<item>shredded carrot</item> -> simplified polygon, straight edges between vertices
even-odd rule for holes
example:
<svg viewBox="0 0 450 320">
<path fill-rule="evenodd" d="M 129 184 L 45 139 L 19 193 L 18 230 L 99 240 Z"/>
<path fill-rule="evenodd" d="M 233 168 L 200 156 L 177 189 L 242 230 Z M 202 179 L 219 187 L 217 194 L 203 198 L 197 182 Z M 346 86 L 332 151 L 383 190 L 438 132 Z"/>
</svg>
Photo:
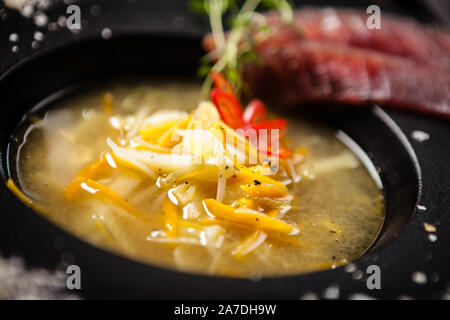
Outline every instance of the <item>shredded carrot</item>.
<svg viewBox="0 0 450 320">
<path fill-rule="evenodd" d="M 218 219 L 212 218 L 203 218 L 198 222 L 202 225 L 220 225 L 226 228 L 235 228 L 250 232 L 251 232 L 255 231 L 255 228 L 251 226 L 247 225 L 241 224 L 227 220 Z"/>
<path fill-rule="evenodd" d="M 243 197 L 239 199 L 238 200 L 239 207 L 246 207 L 253 210 L 257 210 L 257 206 L 256 202 L 252 199 L 245 197 Z"/>
<path fill-rule="evenodd" d="M 128 201 L 124 199 L 114 191 L 106 186 L 96 181 L 91 179 L 87 179 L 85 183 L 89 187 L 96 190 L 95 195 L 99 195 L 103 198 L 108 200 L 129 213 L 134 217 L 144 222 L 148 222 L 150 220 L 128 202 Z"/>
<path fill-rule="evenodd" d="M 270 217 L 252 209 L 236 209 L 231 206 L 221 203 L 213 199 L 207 199 L 203 201 L 203 203 L 205 209 L 209 214 L 219 218 L 229 220 L 240 223 L 253 226 L 258 229 L 262 229 L 271 232 L 277 232 L 285 234 L 297 234 L 299 230 L 294 226 L 278 219 Z"/>
<path fill-rule="evenodd" d="M 268 233 L 268 237 L 266 241 L 268 241 L 277 245 L 284 246 L 289 246 L 305 248 L 310 248 L 311 246 L 310 244 L 302 240 L 297 237 L 280 234 L 274 233 Z M 248 225 L 240 224 L 235 222 L 218 219 L 210 218 L 204 218 L 199 220 L 199 225 L 220 225 L 227 229 L 233 228 L 241 230 L 245 232 L 254 232 L 256 231 L 254 227 Z"/>
<path fill-rule="evenodd" d="M 258 197 L 283 198 L 288 194 L 286 189 L 283 189 L 277 186 L 263 183 L 253 183 L 251 184 L 241 185 L 240 188 L 250 195 Z"/>
<path fill-rule="evenodd" d="M 178 221 L 178 226 L 182 228 L 188 229 L 188 228 L 200 230 L 203 229 L 203 226 L 199 224 L 188 221 L 181 219 L 179 220 Z"/>
<path fill-rule="evenodd" d="M 266 213 L 268 215 L 266 216 L 277 218 L 279 215 L 279 210 L 277 209 L 273 209 Z"/>
<path fill-rule="evenodd" d="M 89 178 L 92 179 L 97 179 L 104 174 L 106 171 L 111 169 L 106 160 L 105 157 L 101 157 L 101 159 L 89 164 L 80 170 L 76 175 L 73 181 L 66 186 L 64 191 L 64 195 L 65 199 L 69 200 L 73 200 L 78 193 L 81 189 L 80 184 Z"/>
<path fill-rule="evenodd" d="M 234 182 L 242 184 L 250 184 L 255 182 L 255 180 L 261 183 L 273 185 L 279 187 L 279 188 L 287 191 L 287 187 L 281 183 L 267 176 L 260 174 L 251 168 L 248 168 L 242 165 L 236 165 L 237 170 L 235 178 L 231 179 Z"/>
<path fill-rule="evenodd" d="M 169 238 L 173 238 L 177 236 L 178 232 L 178 208 L 168 197 L 164 200 L 163 205 L 163 211 L 165 215 L 165 227 L 166 233 Z"/>
</svg>

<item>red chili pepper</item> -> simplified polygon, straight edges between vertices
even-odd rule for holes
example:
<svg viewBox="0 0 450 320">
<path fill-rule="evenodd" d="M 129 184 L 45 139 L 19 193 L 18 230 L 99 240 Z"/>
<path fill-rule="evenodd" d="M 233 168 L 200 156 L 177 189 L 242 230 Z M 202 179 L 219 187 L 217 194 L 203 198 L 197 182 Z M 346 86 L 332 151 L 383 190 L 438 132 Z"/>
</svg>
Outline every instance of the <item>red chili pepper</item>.
<svg viewBox="0 0 450 320">
<path fill-rule="evenodd" d="M 231 85 L 221 73 L 212 71 L 211 75 L 215 88 L 211 91 L 210 96 L 212 101 L 215 105 L 222 119 L 226 124 L 235 129 L 239 128 L 256 130 L 259 137 L 259 129 L 267 129 L 267 146 L 266 150 L 258 150 L 271 156 L 277 156 L 281 158 L 289 158 L 292 153 L 290 149 L 280 145 L 278 154 L 272 152 L 270 147 L 271 135 L 271 129 L 279 129 L 279 138 L 282 138 L 287 128 L 288 124 L 287 120 L 282 118 L 270 120 L 266 120 L 267 111 L 263 102 L 257 99 L 253 99 L 244 111 Z"/>
<path fill-rule="evenodd" d="M 216 88 L 211 91 L 210 95 L 211 99 L 215 105 L 224 122 L 231 127 L 235 129 L 238 128 L 242 128 L 244 125 L 243 119 L 242 121 L 243 110 L 239 102 L 236 97 L 232 94 L 225 92 L 220 89 Z"/>
<path fill-rule="evenodd" d="M 279 148 L 278 153 L 272 152 L 270 146 L 268 146 L 266 150 L 259 150 L 259 152 L 264 153 L 265 153 L 269 156 L 273 156 L 286 159 L 286 158 L 290 158 L 292 154 L 292 151 L 288 148 L 284 146 L 279 146 Z"/>
<path fill-rule="evenodd" d="M 214 71 L 212 71 L 211 74 L 212 79 L 216 88 L 220 89 L 225 92 L 233 95 L 236 96 L 234 90 L 231 85 L 227 80 L 221 73 Z"/>
<path fill-rule="evenodd" d="M 255 129 L 258 133 L 260 129 L 266 129 L 268 130 L 267 134 L 270 135 L 270 130 L 275 129 L 279 129 L 279 138 L 283 137 L 283 136 L 286 131 L 288 125 L 288 121 L 287 120 L 282 118 L 278 118 L 278 119 L 269 120 L 265 120 L 258 123 L 254 123 L 248 124 L 245 125 L 245 129 L 252 128 L 250 129 Z"/>
<path fill-rule="evenodd" d="M 243 121 L 248 124 L 253 123 L 257 123 L 262 121 L 266 119 L 267 112 L 266 107 L 262 101 L 258 99 L 252 99 L 246 108 L 243 114 Z"/>
</svg>

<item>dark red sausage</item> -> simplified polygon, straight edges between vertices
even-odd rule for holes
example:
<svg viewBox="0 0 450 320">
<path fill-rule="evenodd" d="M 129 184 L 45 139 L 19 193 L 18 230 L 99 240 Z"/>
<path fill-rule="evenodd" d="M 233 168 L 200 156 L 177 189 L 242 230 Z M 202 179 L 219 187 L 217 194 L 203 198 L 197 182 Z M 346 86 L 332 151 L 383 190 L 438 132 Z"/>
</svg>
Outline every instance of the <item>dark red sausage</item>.
<svg viewBox="0 0 450 320">
<path fill-rule="evenodd" d="M 308 102 L 348 102 L 353 103 L 374 102 L 400 108 L 438 115 L 450 119 L 450 35 L 444 31 L 425 26 L 408 19 L 381 14 L 381 30 L 369 30 L 366 26 L 367 14 L 362 11 L 339 9 L 304 9 L 296 11 L 293 25 L 285 26 L 280 23 L 279 14 L 271 12 L 265 15 L 269 24 L 278 31 L 272 36 L 262 41 L 256 41 L 256 50 L 260 59 L 258 64 L 246 65 L 244 78 L 257 97 L 283 104 L 298 104 Z M 215 48 L 211 37 L 204 37 L 204 46 L 209 52 Z"/>
<path fill-rule="evenodd" d="M 262 48 L 269 44 L 283 45 L 304 39 L 346 44 L 350 46 L 374 50 L 400 56 L 427 63 L 439 68 L 450 70 L 450 35 L 442 30 L 420 24 L 413 20 L 381 13 L 381 29 L 369 30 L 366 25 L 366 20 L 370 16 L 363 11 L 347 9 L 317 8 L 307 8 L 295 12 L 293 25 L 286 27 L 281 24 L 279 13 L 271 12 L 265 14 L 268 24 L 277 30 L 276 34 L 263 42 L 258 43 L 258 48 Z M 214 50 L 214 44 L 211 35 L 204 38 L 204 46 L 207 51 Z"/>
<path fill-rule="evenodd" d="M 439 69 L 426 64 L 370 50 L 351 47 L 336 43 L 326 43 L 303 40 L 305 41 L 291 43 L 284 46 L 269 46 L 258 52 L 263 64 L 247 64 L 244 70 L 244 78 L 252 89 L 255 96 L 277 104 L 299 104 L 308 102 L 333 101 L 348 103 L 354 103 L 373 102 L 428 113 L 437 114 L 450 120 L 450 77 L 446 70 Z"/>
<path fill-rule="evenodd" d="M 425 62 L 440 68 L 450 69 L 450 35 L 441 30 L 420 24 L 410 19 L 381 13 L 381 28 L 369 30 L 366 25 L 366 20 L 370 16 L 363 11 L 346 9 L 335 10 L 330 8 L 320 9 L 312 9 L 296 10 L 294 21 L 295 28 L 302 31 L 305 38 L 312 40 L 335 42 L 341 43 L 356 47 L 370 49 L 391 54 L 410 58 L 416 61 Z M 280 25 L 278 13 L 269 13 L 267 17 L 269 24 Z"/>
</svg>

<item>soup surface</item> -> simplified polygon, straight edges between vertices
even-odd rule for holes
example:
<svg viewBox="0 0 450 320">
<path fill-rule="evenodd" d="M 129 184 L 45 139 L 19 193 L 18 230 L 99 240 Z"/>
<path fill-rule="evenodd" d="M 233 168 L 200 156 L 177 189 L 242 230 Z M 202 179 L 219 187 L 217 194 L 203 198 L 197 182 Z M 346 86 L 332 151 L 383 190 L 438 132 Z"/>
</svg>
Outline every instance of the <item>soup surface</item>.
<svg viewBox="0 0 450 320">
<path fill-rule="evenodd" d="M 189 129 L 179 130 L 180 138 L 159 144 L 167 123 L 175 123 L 180 128 L 198 114 L 208 121 L 217 116 L 206 103 L 200 104 L 200 85 L 182 80 L 143 80 L 136 84 L 113 83 L 59 100 L 46 110 L 30 115 L 16 131 L 14 143 L 16 150 L 13 167 L 17 170 L 17 186 L 39 212 L 66 230 L 91 243 L 137 260 L 160 266 L 191 272 L 238 277 L 256 277 L 304 273 L 342 265 L 361 256 L 375 240 L 384 220 L 384 202 L 382 192 L 358 158 L 336 137 L 336 130 L 306 119 L 291 118 L 286 136 L 293 151 L 292 159 L 281 159 L 278 172 L 270 178 L 261 177 L 261 172 L 246 177 L 252 182 L 236 183 L 246 168 L 230 173 L 226 170 L 237 168 L 232 163 L 221 167 L 194 165 L 179 167 L 168 160 L 166 151 L 183 140 L 185 151 L 188 146 Z M 125 153 L 130 150 L 150 157 L 132 162 Z M 266 190 L 272 178 L 283 185 Z M 162 153 L 158 168 L 153 162 L 153 155 Z M 213 138 L 194 137 L 193 142 L 203 139 L 210 146 Z M 202 113 L 193 111 L 202 108 Z"/>
</svg>

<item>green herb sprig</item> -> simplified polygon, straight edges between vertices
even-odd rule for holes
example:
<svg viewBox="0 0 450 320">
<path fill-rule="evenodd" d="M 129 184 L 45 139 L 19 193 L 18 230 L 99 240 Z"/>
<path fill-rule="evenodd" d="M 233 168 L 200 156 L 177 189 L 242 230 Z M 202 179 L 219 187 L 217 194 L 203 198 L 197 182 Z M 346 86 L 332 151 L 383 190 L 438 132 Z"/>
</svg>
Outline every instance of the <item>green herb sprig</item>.
<svg viewBox="0 0 450 320">
<path fill-rule="evenodd" d="M 270 31 L 265 21 L 264 16 L 257 12 L 258 7 L 263 7 L 267 9 L 277 9 L 280 13 L 282 22 L 286 24 L 290 23 L 293 19 L 293 13 L 292 8 L 287 0 L 247 0 L 243 1 L 233 0 L 196 0 L 191 3 L 191 8 L 198 12 L 204 12 L 208 14 L 213 38 L 215 46 L 215 50 L 201 59 L 198 74 L 205 78 L 202 90 L 203 97 L 208 94 L 212 81 L 210 75 L 210 71 L 222 72 L 238 93 L 242 87 L 242 63 L 250 60 L 256 58 L 256 54 L 253 50 L 252 41 L 246 30 L 253 21 L 259 21 L 261 31 L 270 34 Z M 230 29 L 227 35 L 225 33 L 223 23 L 226 13 L 231 17 Z M 238 5 L 242 2 L 241 6 Z"/>
</svg>

